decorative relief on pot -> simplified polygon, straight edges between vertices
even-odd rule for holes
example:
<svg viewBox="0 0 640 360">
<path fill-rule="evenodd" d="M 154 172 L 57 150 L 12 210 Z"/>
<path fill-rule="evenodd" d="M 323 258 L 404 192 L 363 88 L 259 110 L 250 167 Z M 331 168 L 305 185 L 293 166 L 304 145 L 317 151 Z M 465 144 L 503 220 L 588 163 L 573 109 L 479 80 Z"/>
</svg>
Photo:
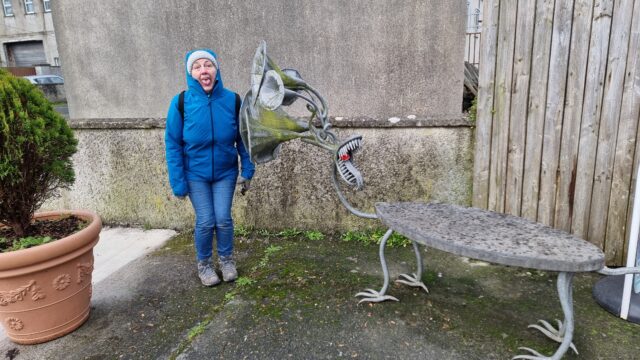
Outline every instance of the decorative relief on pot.
<svg viewBox="0 0 640 360">
<path fill-rule="evenodd" d="M 93 261 L 86 263 L 79 263 L 77 266 L 78 270 L 77 271 L 77 277 L 78 275 L 77 283 L 79 284 L 83 282 L 85 277 L 90 277 L 93 270 Z"/>
<path fill-rule="evenodd" d="M 41 292 L 41 288 L 35 285 L 35 281 L 33 281 L 34 285 L 32 286 L 30 292 L 31 290 L 32 297 L 31 295 L 32 300 L 36 301 L 41 299 L 45 298 L 45 294 Z"/>
<path fill-rule="evenodd" d="M 71 276 L 68 274 L 64 274 L 60 275 L 54 279 L 52 284 L 54 288 L 55 289 L 61 291 L 65 289 L 70 285 L 71 281 Z"/>
<path fill-rule="evenodd" d="M 0 291 L 0 306 L 6 306 L 10 304 L 19 301 L 23 301 L 27 293 L 31 293 L 31 299 L 35 301 L 45 298 L 45 294 L 41 292 L 40 287 L 36 286 L 35 280 L 31 280 L 27 285 L 22 286 L 15 290 L 5 291 Z"/>
<path fill-rule="evenodd" d="M 5 320 L 5 321 L 9 329 L 16 331 L 21 331 L 24 327 L 24 323 L 19 319 L 14 317 L 10 317 Z"/>
</svg>

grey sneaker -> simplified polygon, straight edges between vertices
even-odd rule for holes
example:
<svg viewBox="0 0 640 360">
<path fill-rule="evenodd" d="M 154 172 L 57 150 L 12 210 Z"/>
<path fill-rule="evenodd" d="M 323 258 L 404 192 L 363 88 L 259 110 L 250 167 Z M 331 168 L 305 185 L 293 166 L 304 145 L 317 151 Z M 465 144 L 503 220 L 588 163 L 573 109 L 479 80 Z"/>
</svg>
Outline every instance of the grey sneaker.
<svg viewBox="0 0 640 360">
<path fill-rule="evenodd" d="M 228 282 L 233 281 L 237 279 L 238 275 L 232 255 L 227 256 L 220 256 L 219 261 L 220 268 L 222 273 L 223 281 Z"/>
<path fill-rule="evenodd" d="M 212 286 L 216 285 L 220 283 L 220 279 L 215 271 L 212 266 L 211 260 L 211 259 L 198 261 L 197 267 L 198 269 L 198 275 L 201 281 L 204 286 Z"/>
</svg>

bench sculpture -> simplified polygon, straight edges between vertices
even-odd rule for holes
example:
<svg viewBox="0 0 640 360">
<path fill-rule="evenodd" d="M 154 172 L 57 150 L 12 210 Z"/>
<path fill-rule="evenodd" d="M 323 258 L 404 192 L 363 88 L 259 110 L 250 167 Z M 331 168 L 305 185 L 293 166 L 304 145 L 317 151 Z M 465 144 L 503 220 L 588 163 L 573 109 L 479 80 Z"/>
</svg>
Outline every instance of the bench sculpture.
<svg viewBox="0 0 640 360">
<path fill-rule="evenodd" d="M 419 244 L 462 256 L 497 264 L 558 272 L 557 289 L 564 316 L 563 321 L 557 320 L 557 328 L 543 319 L 530 326 L 561 345 L 550 358 L 530 348 L 519 348 L 529 354 L 516 356 L 512 359 L 559 360 L 570 348 L 577 354 L 577 350 L 572 341 L 574 326 L 572 283 L 575 273 L 595 271 L 605 275 L 640 273 L 640 268 L 611 269 L 605 266 L 604 253 L 593 244 L 565 232 L 518 217 L 479 209 L 446 204 L 412 202 L 400 203 L 376 203 L 376 213 L 367 213 L 354 208 L 343 194 L 338 183 L 338 173 L 343 181 L 355 190 L 361 190 L 364 185 L 363 177 L 353 162 L 354 155 L 361 147 L 363 137 L 356 135 L 342 141 L 331 131 L 326 102 L 318 92 L 304 81 L 296 70 L 279 68 L 266 54 L 266 45 L 263 41 L 258 47 L 253 60 L 251 76 L 251 88 L 244 96 L 240 113 L 240 130 L 243 141 L 254 163 L 261 164 L 277 158 L 282 142 L 297 138 L 326 150 L 331 154 L 333 162 L 332 183 L 342 204 L 354 215 L 369 219 L 378 219 L 389 228 L 381 240 L 379 247 L 379 255 L 383 273 L 383 285 L 380 290 L 368 289 L 355 295 L 365 302 L 399 301 L 387 293 L 390 277 L 384 254 L 386 242 L 394 231 L 410 239 L 416 256 L 417 268 L 414 274 L 401 274 L 396 282 L 429 291 L 422 281 L 423 264 Z M 311 116 L 305 121 L 290 117 L 281 107 L 290 105 L 298 99 L 304 101 Z"/>
</svg>

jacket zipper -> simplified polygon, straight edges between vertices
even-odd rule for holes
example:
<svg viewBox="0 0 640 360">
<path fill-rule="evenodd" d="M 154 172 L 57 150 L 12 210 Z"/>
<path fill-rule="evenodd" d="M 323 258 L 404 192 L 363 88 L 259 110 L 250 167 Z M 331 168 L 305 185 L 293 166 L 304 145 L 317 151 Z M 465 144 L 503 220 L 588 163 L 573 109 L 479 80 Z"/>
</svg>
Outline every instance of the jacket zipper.
<svg viewBox="0 0 640 360">
<path fill-rule="evenodd" d="M 209 103 L 208 103 L 210 111 L 211 132 L 212 140 L 211 152 L 212 154 L 212 181 L 215 181 L 215 174 L 214 170 L 215 164 L 215 152 L 214 150 L 215 146 L 214 127 L 213 108 L 211 94 L 209 94 Z"/>
</svg>

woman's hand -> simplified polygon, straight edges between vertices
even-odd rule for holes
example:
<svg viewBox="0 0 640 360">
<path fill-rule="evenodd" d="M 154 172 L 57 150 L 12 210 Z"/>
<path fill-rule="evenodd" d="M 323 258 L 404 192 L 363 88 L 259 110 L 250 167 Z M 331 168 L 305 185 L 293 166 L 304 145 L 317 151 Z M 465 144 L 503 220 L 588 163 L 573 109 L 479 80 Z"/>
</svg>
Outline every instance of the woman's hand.
<svg viewBox="0 0 640 360">
<path fill-rule="evenodd" d="M 237 184 L 241 185 L 240 194 L 243 195 L 250 189 L 250 180 L 240 176 L 237 181 Z"/>
</svg>

